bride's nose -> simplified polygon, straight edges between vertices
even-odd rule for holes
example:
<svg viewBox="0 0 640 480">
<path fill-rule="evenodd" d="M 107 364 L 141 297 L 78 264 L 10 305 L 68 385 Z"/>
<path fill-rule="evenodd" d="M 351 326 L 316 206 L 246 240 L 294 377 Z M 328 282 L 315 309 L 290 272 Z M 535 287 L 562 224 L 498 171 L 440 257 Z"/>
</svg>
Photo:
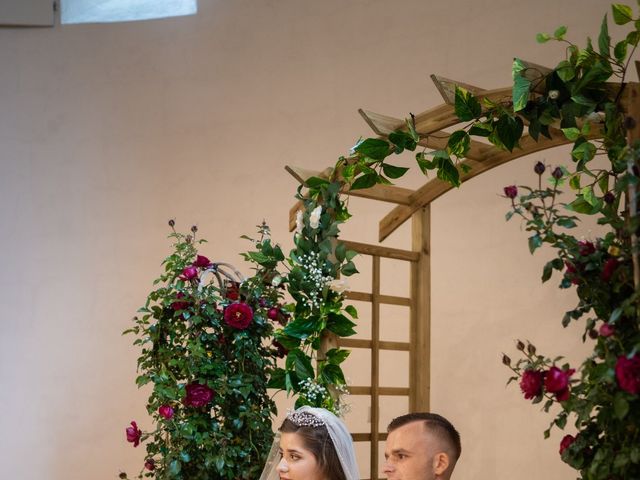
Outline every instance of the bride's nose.
<svg viewBox="0 0 640 480">
<path fill-rule="evenodd" d="M 283 457 L 278 464 L 276 469 L 277 469 L 278 472 L 286 472 L 290 469 L 288 469 L 288 464 L 287 464 L 285 459 Z"/>
</svg>

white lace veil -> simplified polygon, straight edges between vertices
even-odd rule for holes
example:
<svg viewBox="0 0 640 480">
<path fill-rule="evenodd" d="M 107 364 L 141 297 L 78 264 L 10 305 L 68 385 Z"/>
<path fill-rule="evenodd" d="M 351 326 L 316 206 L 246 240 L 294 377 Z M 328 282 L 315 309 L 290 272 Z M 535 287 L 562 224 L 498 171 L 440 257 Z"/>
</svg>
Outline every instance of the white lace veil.
<svg viewBox="0 0 640 480">
<path fill-rule="evenodd" d="M 321 421 L 326 427 L 334 447 L 347 480 L 360 480 L 360 477 L 357 464 L 351 435 L 345 425 L 337 416 L 325 409 L 303 406 L 291 413 L 293 414 L 305 412 L 312 415 Z M 278 480 L 279 476 L 277 471 L 277 467 L 280 461 L 279 450 L 280 432 L 275 435 L 265 466 L 261 475 L 260 480 Z"/>
</svg>

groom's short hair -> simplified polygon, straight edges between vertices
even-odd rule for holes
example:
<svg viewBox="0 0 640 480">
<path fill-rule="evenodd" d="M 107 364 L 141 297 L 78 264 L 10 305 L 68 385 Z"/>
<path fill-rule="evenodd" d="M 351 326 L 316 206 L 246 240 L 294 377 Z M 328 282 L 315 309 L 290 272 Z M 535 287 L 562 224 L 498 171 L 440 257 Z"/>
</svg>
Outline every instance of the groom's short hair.
<svg viewBox="0 0 640 480">
<path fill-rule="evenodd" d="M 434 413 L 420 412 L 416 412 L 399 416 L 392 420 L 387 429 L 388 434 L 389 433 L 407 424 L 415 422 L 423 422 L 427 431 L 431 433 L 451 448 L 454 464 L 460 456 L 461 452 L 461 445 L 460 434 L 448 420 L 440 415 Z"/>
</svg>

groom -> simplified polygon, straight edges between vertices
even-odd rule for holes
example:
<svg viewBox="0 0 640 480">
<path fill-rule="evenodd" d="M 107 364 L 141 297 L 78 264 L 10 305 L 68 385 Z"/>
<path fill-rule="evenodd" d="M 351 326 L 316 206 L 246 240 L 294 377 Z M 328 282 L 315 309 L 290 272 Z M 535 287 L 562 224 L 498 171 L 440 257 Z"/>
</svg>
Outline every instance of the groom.
<svg viewBox="0 0 640 480">
<path fill-rule="evenodd" d="M 385 450 L 385 461 L 383 472 L 389 480 L 449 480 L 461 452 L 460 435 L 449 421 L 439 415 L 432 413 L 411 413 L 396 418 L 389 424 Z"/>
</svg>

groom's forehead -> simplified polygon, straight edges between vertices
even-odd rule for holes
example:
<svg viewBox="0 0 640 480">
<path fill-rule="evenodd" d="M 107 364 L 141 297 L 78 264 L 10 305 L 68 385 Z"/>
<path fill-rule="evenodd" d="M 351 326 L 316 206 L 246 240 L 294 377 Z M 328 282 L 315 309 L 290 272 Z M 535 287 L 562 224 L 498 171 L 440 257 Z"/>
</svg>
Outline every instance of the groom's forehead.
<svg viewBox="0 0 640 480">
<path fill-rule="evenodd" d="M 413 446 L 422 446 L 429 441 L 429 433 L 423 421 L 415 421 L 401 426 L 389 432 L 387 439 L 387 446 L 391 449 L 399 449 L 411 450 Z"/>
</svg>

